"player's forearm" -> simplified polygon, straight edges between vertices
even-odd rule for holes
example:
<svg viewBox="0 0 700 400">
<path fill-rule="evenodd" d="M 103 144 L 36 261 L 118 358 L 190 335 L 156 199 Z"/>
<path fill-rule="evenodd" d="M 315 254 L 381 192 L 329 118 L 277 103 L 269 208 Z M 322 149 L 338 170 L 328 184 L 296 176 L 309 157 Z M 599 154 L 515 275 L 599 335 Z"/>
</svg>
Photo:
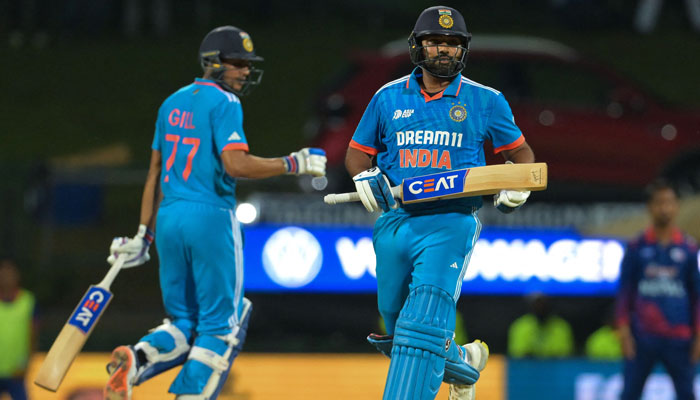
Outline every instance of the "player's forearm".
<svg viewBox="0 0 700 400">
<path fill-rule="evenodd" d="M 155 226 L 155 216 L 157 207 L 159 203 L 159 195 L 160 197 L 159 185 L 161 173 L 161 161 L 159 152 L 153 151 L 151 159 L 151 163 L 142 195 L 141 209 L 140 214 L 140 224 L 146 225 L 150 229 L 153 231 Z"/>
<path fill-rule="evenodd" d="M 372 167 L 373 165 L 372 160 L 372 156 L 354 148 L 349 147 L 346 154 L 345 163 L 346 169 L 350 176 L 354 176 Z"/>
<path fill-rule="evenodd" d="M 160 171 L 156 176 L 151 176 L 150 172 L 142 196 L 140 219 L 140 223 L 149 227 L 149 229 L 154 230 L 156 207 L 158 203 L 158 199 L 157 198 L 158 192 L 157 188 L 160 175 Z"/>
<path fill-rule="evenodd" d="M 222 154 L 226 171 L 231 177 L 238 178 L 261 179 L 282 175 L 287 172 L 284 161 L 280 158 L 266 158 L 260 157 L 240 151 L 227 151 Z"/>
<path fill-rule="evenodd" d="M 505 151 L 503 153 L 504 158 L 508 161 L 515 163 L 535 163 L 535 156 L 533 151 L 526 141 L 522 143 L 522 144 L 514 149 Z"/>
</svg>

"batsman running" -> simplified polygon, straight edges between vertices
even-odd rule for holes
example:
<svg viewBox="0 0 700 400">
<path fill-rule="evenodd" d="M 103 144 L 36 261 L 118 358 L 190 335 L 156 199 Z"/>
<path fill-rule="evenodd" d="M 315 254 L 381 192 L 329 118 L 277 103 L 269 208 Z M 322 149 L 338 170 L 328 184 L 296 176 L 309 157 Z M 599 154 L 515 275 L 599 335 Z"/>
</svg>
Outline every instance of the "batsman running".
<svg viewBox="0 0 700 400">
<path fill-rule="evenodd" d="M 479 340 L 462 346 L 453 342 L 457 303 L 468 262 L 481 229 L 477 213 L 482 204 L 481 196 L 402 205 L 391 195 L 390 186 L 400 184 L 403 179 L 444 171 L 485 165 L 483 143 L 490 140 L 496 153 L 501 153 L 507 162 L 531 164 L 535 160 L 533 152 L 516 125 L 508 103 L 499 91 L 471 80 L 461 75 L 466 63 L 471 37 L 461 13 L 451 7 L 438 6 L 428 8 L 421 13 L 408 40 L 410 56 L 416 67 L 411 74 L 386 84 L 375 93 L 358 125 L 347 151 L 346 167 L 353 179 L 363 204 L 369 212 L 383 211 L 374 228 L 373 242 L 377 260 L 378 308 L 385 322 L 388 336 L 372 334 L 367 339 L 391 359 L 383 396 L 385 400 L 426 400 L 435 398 L 442 381 L 450 384 L 450 400 L 475 399 L 475 384 L 488 359 L 488 346 Z M 495 195 L 494 204 L 499 210 L 508 213 L 522 206 L 529 196 L 529 191 L 502 190 Z"/>
<path fill-rule="evenodd" d="M 252 305 L 244 296 L 242 239 L 239 224 L 234 214 L 236 178 L 265 178 L 285 174 L 325 176 L 326 159 L 324 151 L 316 148 L 305 148 L 281 158 L 262 158 L 250 154 L 243 128 L 243 115 L 239 98 L 261 82 L 262 72 L 252 64 L 263 60 L 256 54 L 249 33 L 232 26 L 221 26 L 209 32 L 201 43 L 198 56 L 205 75 L 178 90 L 165 100 L 158 112 L 149 171 L 144 187 L 138 231 L 133 238 L 118 237 L 112 241 L 108 261 L 113 264 L 120 255 L 128 256 L 123 267 L 136 267 L 150 260 L 149 247 L 155 238 L 160 264 L 160 285 L 167 318 L 163 324 L 152 329 L 134 345 L 116 347 L 107 367 L 110 377 L 105 389 L 106 399 L 130 399 L 133 386 L 178 365 L 184 365 L 168 390 L 179 400 L 211 400 L 217 398 L 235 358 L 243 346 Z"/>
</svg>

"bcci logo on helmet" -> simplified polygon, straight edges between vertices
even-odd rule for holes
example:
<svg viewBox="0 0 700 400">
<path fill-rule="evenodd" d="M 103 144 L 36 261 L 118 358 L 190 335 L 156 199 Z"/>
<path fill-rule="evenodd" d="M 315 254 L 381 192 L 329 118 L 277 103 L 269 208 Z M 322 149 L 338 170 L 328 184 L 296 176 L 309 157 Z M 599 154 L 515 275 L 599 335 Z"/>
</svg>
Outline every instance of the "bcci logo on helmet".
<svg viewBox="0 0 700 400">
<path fill-rule="evenodd" d="M 242 31 L 241 33 L 240 31 L 240 36 L 242 40 L 242 44 L 244 49 L 248 52 L 252 52 L 254 48 L 252 40 L 248 34 L 248 33 Z"/>
<path fill-rule="evenodd" d="M 451 16 L 451 11 L 446 9 L 440 9 L 439 12 L 439 17 L 438 22 L 440 26 L 446 29 L 452 28 L 453 24 L 454 26 L 454 21 Z"/>
</svg>

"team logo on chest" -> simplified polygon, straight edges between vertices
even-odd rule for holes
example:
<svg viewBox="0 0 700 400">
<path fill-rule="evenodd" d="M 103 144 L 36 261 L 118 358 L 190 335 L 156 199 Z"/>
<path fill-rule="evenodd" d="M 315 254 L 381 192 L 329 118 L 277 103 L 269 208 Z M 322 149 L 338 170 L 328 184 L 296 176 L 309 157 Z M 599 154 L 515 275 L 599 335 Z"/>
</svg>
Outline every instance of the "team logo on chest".
<svg viewBox="0 0 700 400">
<path fill-rule="evenodd" d="M 465 108 L 463 106 L 459 105 L 455 105 L 450 109 L 449 114 L 451 119 L 456 122 L 461 122 L 465 120 L 467 116 L 467 112 Z"/>
<path fill-rule="evenodd" d="M 670 250 L 670 256 L 673 261 L 677 263 L 681 263 L 685 261 L 686 257 L 685 253 L 682 249 L 678 247 L 675 247 Z"/>
</svg>

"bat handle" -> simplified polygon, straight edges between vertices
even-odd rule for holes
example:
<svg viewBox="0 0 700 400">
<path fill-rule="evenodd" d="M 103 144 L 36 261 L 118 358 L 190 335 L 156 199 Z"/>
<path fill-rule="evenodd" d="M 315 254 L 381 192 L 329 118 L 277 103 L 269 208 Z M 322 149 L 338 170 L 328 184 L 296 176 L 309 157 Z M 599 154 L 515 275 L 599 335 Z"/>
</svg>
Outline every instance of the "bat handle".
<svg viewBox="0 0 700 400">
<path fill-rule="evenodd" d="M 360 201 L 360 195 L 356 192 L 347 193 L 329 194 L 324 197 L 324 201 L 326 204 L 333 205 L 341 203 Z M 391 191 L 394 198 L 401 198 L 401 186 L 396 186 L 391 188 Z"/>
<path fill-rule="evenodd" d="M 360 201 L 360 198 L 358 192 L 352 192 L 348 193 L 329 194 L 324 197 L 324 201 L 326 204 L 333 205 L 341 203 Z"/>
<path fill-rule="evenodd" d="M 125 254 L 121 254 L 114 263 L 111 267 L 108 272 L 103 279 L 97 286 L 101 287 L 107 290 L 109 290 L 110 287 L 117 275 L 120 271 L 126 259 L 127 255 Z"/>
</svg>

